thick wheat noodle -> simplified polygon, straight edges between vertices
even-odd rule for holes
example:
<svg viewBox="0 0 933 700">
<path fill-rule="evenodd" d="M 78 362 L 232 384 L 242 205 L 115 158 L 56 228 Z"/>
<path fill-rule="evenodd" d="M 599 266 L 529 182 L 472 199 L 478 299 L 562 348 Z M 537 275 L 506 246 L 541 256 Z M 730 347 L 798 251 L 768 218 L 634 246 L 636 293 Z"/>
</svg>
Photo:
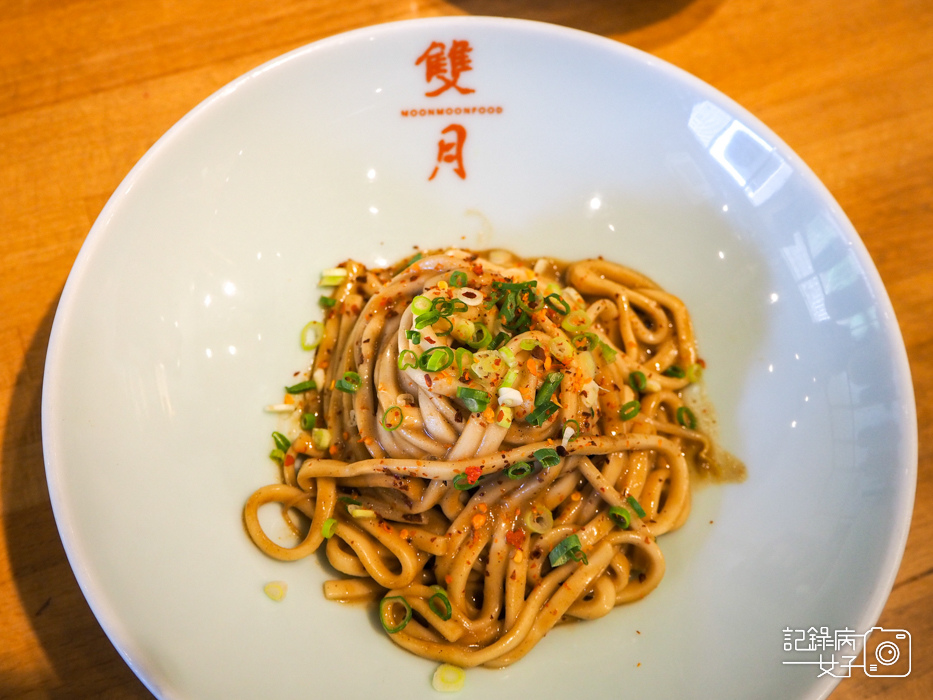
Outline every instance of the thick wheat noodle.
<svg viewBox="0 0 933 700">
<path fill-rule="evenodd" d="M 592 620 L 648 594 L 660 584 L 666 566 L 656 538 L 684 523 L 690 510 L 691 466 L 706 468 L 712 444 L 702 428 L 680 425 L 681 393 L 692 380 L 666 373 L 671 366 L 695 367 L 698 359 L 690 316 L 682 302 L 643 275 L 601 259 L 568 265 L 562 281 L 552 276 L 555 265 L 530 265 L 502 252 L 488 258 L 454 249 L 424 256 L 393 274 L 347 261 L 314 358 L 304 376 L 324 384 L 297 397 L 297 410 L 315 415 L 315 431 L 289 430 L 290 447 L 280 458 L 283 483 L 260 487 L 248 500 L 242 516 L 251 539 L 269 556 L 289 562 L 321 550 L 332 568 L 346 577 L 325 583 L 325 598 L 342 601 L 382 599 L 380 617 L 395 643 L 420 656 L 465 667 L 510 665 L 527 654 L 556 625 L 567 619 Z M 305 524 L 294 546 L 286 546 L 264 532 L 258 511 L 268 504 L 298 514 Z M 437 346 L 454 362 L 439 370 L 400 365 Z M 494 350 L 475 346 L 482 326 L 490 339 L 505 330 L 505 341 Z M 488 408 L 471 411 L 462 392 L 485 394 Z M 341 392 L 336 383 L 349 372 L 359 375 L 359 389 Z M 586 319 L 583 331 L 567 331 L 570 310 Z M 551 562 L 555 548 L 569 544 L 572 559 Z M 541 386 L 557 375 L 557 388 L 549 398 L 539 397 Z M 552 413 L 533 425 L 529 415 L 552 402 Z M 632 386 L 634 372 L 641 372 L 650 386 L 637 393 Z M 622 416 L 621 407 L 640 401 L 638 416 Z M 525 312 L 524 328 L 505 328 Z M 621 527 L 617 509 L 626 511 L 628 527 Z M 507 376 L 512 394 L 497 393 Z M 544 452 L 558 463 L 543 467 Z M 426 299 L 416 311 L 414 297 Z M 527 464 L 525 476 L 512 473 Z"/>
</svg>

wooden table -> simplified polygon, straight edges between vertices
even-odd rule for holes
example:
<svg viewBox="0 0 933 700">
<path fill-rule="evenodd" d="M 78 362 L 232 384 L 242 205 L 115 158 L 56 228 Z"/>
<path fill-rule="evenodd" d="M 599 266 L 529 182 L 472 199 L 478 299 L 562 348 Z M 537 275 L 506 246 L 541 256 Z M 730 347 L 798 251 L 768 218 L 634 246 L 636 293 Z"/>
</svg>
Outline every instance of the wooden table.
<svg viewBox="0 0 933 700">
<path fill-rule="evenodd" d="M 60 2 L 5 2 L 0 12 L 0 422 L 3 432 L 0 496 L 0 697 L 151 697 L 106 639 L 80 592 L 65 557 L 50 508 L 41 450 L 40 391 L 49 331 L 64 280 L 97 214 L 131 167 L 167 128 L 208 95 L 244 72 L 292 48 L 351 28 L 403 18 L 460 14 L 505 15 L 549 21 L 598 33 L 638 47 L 689 71 L 743 104 L 773 129 L 814 169 L 848 214 L 876 262 L 892 298 L 911 360 L 920 426 L 920 466 L 912 528 L 901 568 L 880 625 L 909 629 L 913 642 L 913 671 L 907 679 L 869 678 L 859 671 L 839 686 L 834 698 L 933 698 L 933 325 L 928 321 L 933 299 L 933 4 L 927 0 L 584 0 L 278 0 L 155 2 L 140 0 L 72 0 Z"/>
</svg>

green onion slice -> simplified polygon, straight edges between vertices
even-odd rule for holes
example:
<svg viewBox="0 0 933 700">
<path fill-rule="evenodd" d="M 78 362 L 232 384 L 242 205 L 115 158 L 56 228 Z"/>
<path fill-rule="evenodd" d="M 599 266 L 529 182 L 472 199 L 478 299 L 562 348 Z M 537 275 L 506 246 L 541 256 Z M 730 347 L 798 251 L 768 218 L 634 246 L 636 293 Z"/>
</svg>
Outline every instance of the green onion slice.
<svg viewBox="0 0 933 700">
<path fill-rule="evenodd" d="M 406 339 L 410 341 L 414 344 L 420 344 L 421 340 L 421 333 L 416 330 L 406 330 L 405 333 Z"/>
<path fill-rule="evenodd" d="M 701 379 L 703 372 L 703 366 L 698 363 L 693 363 L 686 368 L 685 376 L 689 382 L 693 383 L 697 382 Z"/>
<path fill-rule="evenodd" d="M 285 455 L 284 451 L 276 448 L 270 452 L 269 456 L 272 460 L 276 462 L 281 466 L 284 462 Z"/>
<path fill-rule="evenodd" d="M 581 333 L 587 330 L 590 326 L 592 321 L 584 310 L 574 310 L 567 314 L 560 325 L 565 330 L 572 333 Z"/>
<path fill-rule="evenodd" d="M 489 346 L 492 341 L 492 334 L 486 325 L 480 322 L 475 322 L 473 331 L 470 338 L 466 340 L 466 344 L 475 349 L 483 349 Z"/>
<path fill-rule="evenodd" d="M 504 471 L 509 479 L 521 479 L 528 475 L 532 472 L 532 467 L 529 463 L 522 461 L 523 462 L 518 462 L 511 465 Z"/>
<path fill-rule="evenodd" d="M 322 295 L 319 299 L 319 305 L 324 308 L 333 308 L 336 304 L 336 299 L 330 296 Z"/>
<path fill-rule="evenodd" d="M 466 491 L 475 488 L 479 485 L 479 481 L 472 483 L 469 482 L 468 477 L 466 473 L 459 473 L 452 479 L 452 484 L 457 490 Z"/>
<path fill-rule="evenodd" d="M 629 495 L 627 498 L 627 501 L 634 511 L 639 518 L 646 518 L 646 513 L 642 507 L 634 496 Z"/>
<path fill-rule="evenodd" d="M 439 372 L 451 365 L 454 361 L 455 357 L 455 352 L 450 347 L 444 346 L 437 346 L 428 350 L 422 354 L 418 361 L 418 367 L 423 370 L 433 372 Z"/>
<path fill-rule="evenodd" d="M 346 393 L 355 393 L 361 386 L 362 380 L 359 374 L 355 372 L 349 371 L 344 373 L 343 377 L 337 381 L 335 385 L 337 389 Z"/>
<path fill-rule="evenodd" d="M 553 526 L 553 516 L 551 511 L 541 506 L 534 506 L 526 511 L 523 518 L 525 524 L 530 531 L 539 534 L 544 534 L 551 530 Z"/>
<path fill-rule="evenodd" d="M 553 293 L 548 295 L 544 298 L 545 304 L 552 309 L 563 315 L 565 315 L 571 311 L 570 306 L 558 293 Z"/>
<path fill-rule="evenodd" d="M 460 288 L 465 286 L 467 282 L 467 276 L 465 272 L 458 270 L 453 272 L 452 272 L 449 278 L 449 282 L 450 286 L 456 288 Z"/>
<path fill-rule="evenodd" d="M 322 528 L 322 533 L 325 539 L 329 539 L 333 536 L 336 531 L 337 525 L 337 520 L 333 518 L 329 518 L 324 521 Z"/>
<path fill-rule="evenodd" d="M 685 378 L 685 373 L 684 369 L 676 365 L 672 365 L 666 369 L 663 373 L 666 376 L 674 378 Z"/>
<path fill-rule="evenodd" d="M 461 376 L 466 366 L 464 360 L 468 359 L 471 364 L 473 360 L 473 355 L 471 351 L 461 347 L 455 351 L 455 360 L 458 376 Z"/>
<path fill-rule="evenodd" d="M 316 383 L 312 380 L 308 380 L 291 386 L 285 387 L 285 391 L 290 394 L 296 394 L 314 390 L 317 388 Z"/>
<path fill-rule="evenodd" d="M 582 351 L 594 349 L 599 342 L 598 336 L 595 333 L 589 332 L 578 334 L 572 338 L 572 343 L 576 349 Z"/>
<path fill-rule="evenodd" d="M 645 374 L 640 371 L 635 371 L 630 373 L 629 378 L 629 383 L 633 390 L 638 393 L 644 392 L 647 388 L 647 379 Z"/>
<path fill-rule="evenodd" d="M 599 351 L 602 355 L 607 363 L 613 362 L 618 352 L 605 342 L 599 341 L 597 346 Z"/>
<path fill-rule="evenodd" d="M 464 387 L 457 387 L 456 397 L 462 400 L 467 409 L 473 412 L 482 412 L 487 407 L 491 397 L 487 392 L 481 390 Z"/>
<path fill-rule="evenodd" d="M 545 423 L 552 415 L 558 411 L 560 407 L 551 401 L 547 401 L 546 403 L 536 406 L 534 410 L 526 416 L 525 420 L 530 426 L 539 427 Z"/>
<path fill-rule="evenodd" d="M 496 350 L 502 347 L 511 337 L 509 334 L 501 330 L 492 340 L 489 345 L 488 349 Z"/>
<path fill-rule="evenodd" d="M 534 451 L 533 455 L 545 469 L 556 466 L 560 462 L 560 458 L 555 449 L 553 448 L 542 448 Z"/>
<path fill-rule="evenodd" d="M 381 422 L 384 429 L 391 432 L 397 429 L 401 426 L 404 419 L 404 414 L 401 408 L 398 406 L 393 405 L 388 408 L 383 415 Z"/>
<path fill-rule="evenodd" d="M 412 350 L 404 350 L 400 352 L 397 363 L 398 369 L 403 370 L 409 368 L 417 368 L 419 363 L 419 358 Z"/>
<path fill-rule="evenodd" d="M 641 404 L 637 399 L 623 404 L 620 410 L 619 416 L 622 421 L 627 421 L 632 419 L 640 413 Z"/>
<path fill-rule="evenodd" d="M 311 431 L 315 427 L 316 423 L 316 415 L 313 413 L 303 413 L 300 418 L 300 426 L 303 430 L 307 431 Z"/>
<path fill-rule="evenodd" d="M 562 382 L 563 377 L 563 373 L 559 372 L 552 372 L 547 375 L 544 383 L 538 391 L 535 398 L 534 405 L 539 406 L 549 401 Z"/>
<path fill-rule="evenodd" d="M 431 610 L 443 620 L 449 620 L 452 616 L 452 607 L 446 592 L 441 587 L 435 587 L 434 592 L 428 600 L 428 605 Z M 440 607 L 435 604 L 436 599 Z"/>
<path fill-rule="evenodd" d="M 380 605 L 380 618 L 382 625 L 387 632 L 391 634 L 396 633 L 405 628 L 412 617 L 412 610 L 411 606 L 403 596 L 389 596 L 381 600 Z M 389 616 L 391 607 L 397 604 L 403 606 L 405 613 L 403 619 L 395 625 L 386 624 Z"/>
<path fill-rule="evenodd" d="M 682 406 L 677 409 L 675 416 L 678 423 L 682 426 L 691 430 L 696 429 L 697 421 L 695 415 L 687 406 Z"/>
<path fill-rule="evenodd" d="M 320 343 L 324 334 L 324 325 L 319 321 L 312 321 L 305 325 L 300 334 L 300 341 L 302 349 L 308 351 L 315 349 Z"/>
<path fill-rule="evenodd" d="M 612 521 L 622 529 L 628 529 L 631 523 L 631 517 L 629 513 L 625 508 L 618 506 L 614 506 L 609 509 L 609 516 Z"/>
<path fill-rule="evenodd" d="M 278 449 L 284 452 L 288 450 L 291 445 L 290 441 L 283 433 L 276 431 L 272 433 L 272 437 L 277 449 Z"/>
<path fill-rule="evenodd" d="M 572 534 L 557 544 L 551 551 L 549 555 L 549 561 L 552 566 L 556 567 L 573 560 L 582 561 L 587 564 L 586 556 L 582 551 L 582 547 L 579 538 L 576 534 Z M 579 551 L 579 555 L 574 553 Z"/>
<path fill-rule="evenodd" d="M 441 316 L 440 312 L 436 310 L 432 310 L 423 313 L 417 317 L 415 325 L 417 329 L 422 329 L 427 326 L 433 325 L 436 321 L 440 320 Z"/>
<path fill-rule="evenodd" d="M 431 310 L 432 308 L 432 303 L 430 299 L 422 295 L 418 295 L 413 298 L 411 305 L 413 315 L 417 317 Z"/>
</svg>

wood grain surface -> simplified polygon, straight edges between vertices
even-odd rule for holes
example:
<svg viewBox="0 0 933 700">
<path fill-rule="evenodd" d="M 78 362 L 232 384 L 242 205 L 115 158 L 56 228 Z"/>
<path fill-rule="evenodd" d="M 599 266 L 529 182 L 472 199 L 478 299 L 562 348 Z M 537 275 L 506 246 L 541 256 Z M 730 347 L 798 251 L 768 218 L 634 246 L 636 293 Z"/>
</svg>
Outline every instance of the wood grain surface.
<svg viewBox="0 0 933 700">
<path fill-rule="evenodd" d="M 916 394 L 920 435 L 919 473 L 913 520 L 904 558 L 879 624 L 911 631 L 913 670 L 906 679 L 869 678 L 860 671 L 841 683 L 833 698 L 933 698 L 933 322 L 933 3 L 928 0 L 511 0 L 237 0 L 5 0 L 0 6 L 0 425 L 3 431 L 0 483 L 0 698 L 151 698 L 105 636 L 79 590 L 65 556 L 50 507 L 41 448 L 40 391 L 50 327 L 66 276 L 97 214 L 132 166 L 172 124 L 214 91 L 251 68 L 286 51 L 345 30 L 398 19 L 444 15 L 500 15 L 548 21 L 601 34 L 645 50 L 692 73 L 742 104 L 780 135 L 822 179 L 862 236 L 890 293 L 907 346 Z"/>
</svg>

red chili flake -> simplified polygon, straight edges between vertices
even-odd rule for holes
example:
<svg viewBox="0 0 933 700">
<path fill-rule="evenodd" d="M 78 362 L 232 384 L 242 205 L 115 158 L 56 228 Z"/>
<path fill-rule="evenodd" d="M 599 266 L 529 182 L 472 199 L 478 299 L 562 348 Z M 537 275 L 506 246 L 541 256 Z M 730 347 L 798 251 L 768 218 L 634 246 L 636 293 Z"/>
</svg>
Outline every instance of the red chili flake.
<svg viewBox="0 0 933 700">
<path fill-rule="evenodd" d="M 477 293 L 471 289 L 466 289 L 461 292 L 461 296 L 471 299 L 477 298 Z"/>
<path fill-rule="evenodd" d="M 432 386 L 433 381 L 429 374 L 425 374 L 424 376 L 425 382 L 429 390 Z"/>
<path fill-rule="evenodd" d="M 465 469 L 468 484 L 475 484 L 482 475 L 482 468 L 478 466 L 470 466 Z"/>
<path fill-rule="evenodd" d="M 519 528 L 506 534 L 506 539 L 507 543 L 516 548 L 521 548 L 524 542 L 525 534 L 523 530 Z"/>
<path fill-rule="evenodd" d="M 472 271 L 475 275 L 479 276 L 483 274 L 484 270 L 481 264 L 477 263 L 472 266 Z"/>
<path fill-rule="evenodd" d="M 285 466 L 292 466 L 295 462 L 295 458 L 293 455 L 289 454 L 285 456 L 284 463 Z"/>
<path fill-rule="evenodd" d="M 703 369 L 706 369 L 706 363 L 704 359 L 703 358 L 699 358 L 698 357 L 697 362 Z"/>
</svg>

